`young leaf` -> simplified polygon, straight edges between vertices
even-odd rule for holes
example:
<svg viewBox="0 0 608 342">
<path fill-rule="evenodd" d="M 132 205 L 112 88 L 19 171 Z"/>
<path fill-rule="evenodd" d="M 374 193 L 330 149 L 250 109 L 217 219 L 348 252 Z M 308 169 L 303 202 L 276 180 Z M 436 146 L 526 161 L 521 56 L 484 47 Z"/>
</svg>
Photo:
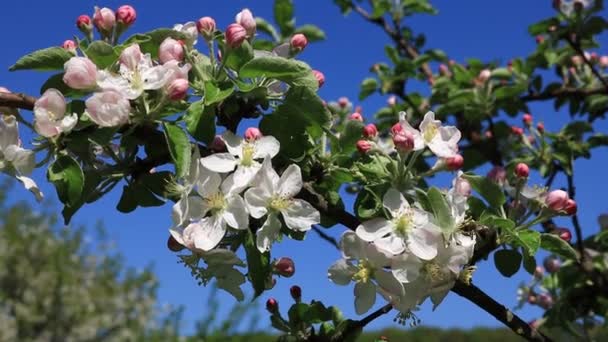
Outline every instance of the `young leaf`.
<svg viewBox="0 0 608 342">
<path fill-rule="evenodd" d="M 198 141 L 202 141 L 206 144 L 210 144 L 213 140 L 216 134 L 215 113 L 215 107 L 211 106 L 205 107 L 202 99 L 201 101 L 193 102 L 186 112 L 185 121 L 188 132 Z"/>
<path fill-rule="evenodd" d="M 205 84 L 205 93 L 204 99 L 205 105 L 210 105 L 217 102 L 220 102 L 225 99 L 233 93 L 234 89 L 232 82 L 227 82 L 218 84 L 214 81 L 206 81 Z"/>
<path fill-rule="evenodd" d="M 94 41 L 87 47 L 86 52 L 86 56 L 97 65 L 98 68 L 103 69 L 107 68 L 118 59 L 119 55 L 114 49 L 113 46 L 103 41 Z"/>
<path fill-rule="evenodd" d="M 166 141 L 171 156 L 176 168 L 176 176 L 179 178 L 184 177 L 190 168 L 191 158 L 191 149 L 190 142 L 186 133 L 177 125 L 168 123 L 163 123 Z"/>
<path fill-rule="evenodd" d="M 546 233 L 542 233 L 540 237 L 541 237 L 541 241 L 540 246 L 541 248 L 558 255 L 566 259 L 578 259 L 577 253 L 570 244 L 563 240 L 559 236 L 552 234 Z"/>
<path fill-rule="evenodd" d="M 469 174 L 464 174 L 463 177 L 469 181 L 474 190 L 478 192 L 488 203 L 494 209 L 498 208 L 506 202 L 506 198 L 501 188 L 495 183 L 485 177 Z"/>
<path fill-rule="evenodd" d="M 9 69 L 10 71 L 23 70 L 37 70 L 42 71 L 57 70 L 61 70 L 64 68 L 64 64 L 75 55 L 60 47 L 51 47 L 44 49 L 35 51 L 22 57 L 13 65 Z"/>
<path fill-rule="evenodd" d="M 274 9 L 274 18 L 276 23 L 279 27 L 283 36 L 289 36 L 293 33 L 295 21 L 293 18 L 293 4 L 291 0 L 275 0 Z"/>
<path fill-rule="evenodd" d="M 274 78 L 285 82 L 292 85 L 300 85 L 308 87 L 315 91 L 319 84 L 314 77 L 311 69 L 306 63 L 299 61 L 276 56 L 264 56 L 253 59 L 241 67 L 239 72 L 239 76 L 247 78 L 264 77 Z"/>
<path fill-rule="evenodd" d="M 522 260 L 522 255 L 516 250 L 504 250 L 499 250 L 494 253 L 494 261 L 496 266 L 498 270 L 502 275 L 506 277 L 510 277 L 514 275 L 519 270 Z"/>
<path fill-rule="evenodd" d="M 67 205 L 74 205 L 80 200 L 84 185 L 84 175 L 79 163 L 71 157 L 66 155 L 64 155 L 57 158 L 51 165 L 47 171 L 47 179 L 54 184 L 61 202 Z"/>
<path fill-rule="evenodd" d="M 265 291 L 266 285 L 265 287 L 266 280 L 270 274 L 270 268 L 269 264 L 270 256 L 270 252 L 260 253 L 256 245 L 255 236 L 249 229 L 244 234 L 244 244 L 248 268 L 248 277 L 249 277 L 254 290 L 254 300 Z"/>
<path fill-rule="evenodd" d="M 433 210 L 434 215 L 440 227 L 445 233 L 449 234 L 453 228 L 454 224 L 453 219 L 449 205 L 446 199 L 439 189 L 432 187 L 428 190 L 428 196 L 429 202 Z"/>
<path fill-rule="evenodd" d="M 363 80 L 361 84 L 361 88 L 359 94 L 359 100 L 362 100 L 366 98 L 375 92 L 378 87 L 378 83 L 376 79 L 374 78 L 367 78 Z"/>
</svg>

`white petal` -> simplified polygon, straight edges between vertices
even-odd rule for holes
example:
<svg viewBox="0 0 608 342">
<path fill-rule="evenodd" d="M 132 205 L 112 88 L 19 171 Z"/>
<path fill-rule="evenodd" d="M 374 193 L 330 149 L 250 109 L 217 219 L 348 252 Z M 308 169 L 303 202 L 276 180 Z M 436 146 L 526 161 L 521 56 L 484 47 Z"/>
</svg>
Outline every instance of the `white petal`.
<svg viewBox="0 0 608 342">
<path fill-rule="evenodd" d="M 355 286 L 354 290 L 355 298 L 355 309 L 357 314 L 361 315 L 367 312 L 374 304 L 376 300 L 376 286 L 372 282 L 368 281 L 369 282 L 358 282 Z"/>
<path fill-rule="evenodd" d="M 332 265 L 330 267 L 328 270 L 328 278 L 334 283 L 338 285 L 348 285 L 351 281 L 352 277 L 355 273 L 357 269 L 345 259 L 340 259 Z"/>
<path fill-rule="evenodd" d="M 141 77 L 144 82 L 143 88 L 146 90 L 152 90 L 159 89 L 165 86 L 166 81 L 166 77 L 168 69 L 163 66 L 154 66 L 156 67 L 149 68 L 142 71 Z"/>
<path fill-rule="evenodd" d="M 34 194 L 35 197 L 38 202 L 41 202 L 44 196 L 42 192 L 40 190 L 35 182 L 31 178 L 22 176 L 16 176 L 17 179 L 22 182 L 22 183 L 27 190 Z"/>
<path fill-rule="evenodd" d="M 15 145 L 9 145 L 4 151 L 4 158 L 11 163 L 16 170 L 20 175 L 29 175 L 33 170 L 35 166 L 35 154 L 32 150 L 27 150 Z"/>
<path fill-rule="evenodd" d="M 235 297 L 239 301 L 244 301 L 244 294 L 240 286 L 241 284 L 245 282 L 245 277 L 242 273 L 235 269 L 227 269 L 220 274 L 216 274 L 215 276 L 217 280 L 217 286 L 222 289 L 226 291 Z"/>
<path fill-rule="evenodd" d="M 270 250 L 272 243 L 277 240 L 280 235 L 281 223 L 276 215 L 272 214 L 267 217 L 265 222 L 261 228 L 256 232 L 256 242 L 258 250 L 263 253 Z"/>
<path fill-rule="evenodd" d="M 220 187 L 221 192 L 226 195 L 237 194 L 241 193 L 246 187 L 240 186 L 242 187 L 237 187 L 235 183 L 234 173 L 232 173 L 227 176 L 222 183 Z"/>
<path fill-rule="evenodd" d="M 207 217 L 198 222 L 199 229 L 196 230 L 194 237 L 194 243 L 195 247 L 200 249 L 204 251 L 208 251 L 212 249 L 217 246 L 224 236 L 226 232 L 226 225 L 223 219 L 218 215 L 212 215 L 214 216 Z"/>
<path fill-rule="evenodd" d="M 380 218 L 375 218 L 364 222 L 356 228 L 356 233 L 358 237 L 365 241 L 373 241 L 380 238 L 389 233 L 393 230 L 392 223 L 386 219 Z"/>
<path fill-rule="evenodd" d="M 58 135 L 61 133 L 60 126 L 55 121 L 51 119 L 46 109 L 38 108 L 34 114 L 35 118 L 34 124 L 36 132 L 45 137 L 53 137 Z"/>
<path fill-rule="evenodd" d="M 382 269 L 378 269 L 374 274 L 376 280 L 379 286 L 384 290 L 395 295 L 400 296 L 404 294 L 404 290 L 403 286 L 395 277 L 391 272 Z"/>
<path fill-rule="evenodd" d="M 390 212 L 393 218 L 397 217 L 407 209 L 411 206 L 409 204 L 403 195 L 397 190 L 393 188 L 390 188 L 383 197 L 383 204 L 386 209 Z"/>
<path fill-rule="evenodd" d="M 299 199 L 292 199 L 289 206 L 281 211 L 286 224 L 291 230 L 306 231 L 310 229 L 312 225 L 320 223 L 320 212 L 307 202 Z"/>
<path fill-rule="evenodd" d="M 244 196 L 247 207 L 251 216 L 257 219 L 261 218 L 262 216 L 266 215 L 268 202 L 269 202 L 272 195 L 262 188 L 250 188 L 245 192 Z"/>
<path fill-rule="evenodd" d="M 222 139 L 224 142 L 229 153 L 242 159 L 243 140 L 240 136 L 236 136 L 236 135 L 229 131 L 225 131 L 222 135 Z"/>
<path fill-rule="evenodd" d="M 271 136 L 264 136 L 255 142 L 255 147 L 253 157 L 255 159 L 260 159 L 268 157 L 272 158 L 277 155 L 280 149 L 280 144 L 277 139 Z"/>
<path fill-rule="evenodd" d="M 359 259 L 363 258 L 366 254 L 365 250 L 368 244 L 368 243 L 362 240 L 353 232 L 349 230 L 344 232 L 341 237 L 339 244 L 340 248 L 342 251 L 345 258 Z"/>
<path fill-rule="evenodd" d="M 241 266 L 245 266 L 245 264 L 235 253 L 228 249 L 222 248 L 217 248 L 210 251 L 203 253 L 202 257 L 207 264 L 211 267 L 220 266 L 232 265 Z"/>
<path fill-rule="evenodd" d="M 234 188 L 238 189 L 242 189 L 250 186 L 252 182 L 258 173 L 261 167 L 259 163 L 255 162 L 248 166 L 238 165 L 236 170 L 234 174 L 234 178 L 233 180 L 234 184 Z"/>
<path fill-rule="evenodd" d="M 19 145 L 19 137 L 18 122 L 14 116 L 4 116 L 0 115 L 0 151 L 11 145 Z"/>
<path fill-rule="evenodd" d="M 438 158 L 446 158 L 451 157 L 457 154 L 457 150 L 456 146 L 448 144 L 441 140 L 437 138 L 428 143 L 429 148 Z"/>
<path fill-rule="evenodd" d="M 247 229 L 249 226 L 249 214 L 247 213 L 245 204 L 242 198 L 238 195 L 234 195 L 227 199 L 227 207 L 222 214 L 223 218 L 230 227 L 237 229 Z"/>
<path fill-rule="evenodd" d="M 178 226 L 174 226 L 170 228 L 169 231 L 171 235 L 177 242 L 183 246 L 186 246 L 185 242 L 183 238 L 183 233 L 184 229 Z"/>
<path fill-rule="evenodd" d="M 198 148 L 194 148 L 194 150 L 191 156 L 191 161 L 189 171 L 187 175 L 185 176 L 185 180 L 186 186 L 193 185 L 197 181 L 199 174 L 199 170 L 201 166 L 201 160 L 200 153 Z"/>
<path fill-rule="evenodd" d="M 391 267 L 392 272 L 396 279 L 403 283 L 409 283 L 417 279 L 420 273 L 420 270 L 422 266 L 422 261 L 415 256 L 410 254 L 403 254 L 393 259 Z"/>
<path fill-rule="evenodd" d="M 172 208 L 172 220 L 174 225 L 177 226 L 181 226 L 184 222 L 185 221 L 188 210 L 188 201 L 187 197 L 184 197 L 174 204 Z"/>
<path fill-rule="evenodd" d="M 298 194 L 301 189 L 303 184 L 301 172 L 300 167 L 292 163 L 283 173 L 277 185 L 277 193 L 284 198 L 291 198 Z"/>
<path fill-rule="evenodd" d="M 201 162 L 204 167 L 212 171 L 216 172 L 225 173 L 233 171 L 237 163 L 236 159 L 229 153 L 216 153 L 209 156 L 202 158 Z"/>
<path fill-rule="evenodd" d="M 379 249 L 384 250 L 393 255 L 397 255 L 405 251 L 406 247 L 405 243 L 403 239 L 397 236 L 391 234 L 391 235 L 378 239 L 374 241 L 375 244 Z"/>
<path fill-rule="evenodd" d="M 186 201 L 187 205 L 187 211 L 184 212 L 186 216 L 184 219 L 187 220 L 197 221 L 202 219 L 207 213 L 210 209 L 205 201 L 201 198 L 197 196 L 189 196 Z"/>
<path fill-rule="evenodd" d="M 266 189 L 270 192 L 274 193 L 276 188 L 278 188 L 278 184 L 280 179 L 278 175 L 274 169 L 273 170 L 272 164 L 270 158 L 265 158 L 261 166 L 261 169 L 257 176 L 255 180 L 254 179 L 255 186 L 262 187 Z"/>
<path fill-rule="evenodd" d="M 199 176 L 196 183 L 198 193 L 204 198 L 208 198 L 212 196 L 218 192 L 221 184 L 222 180 L 220 175 L 202 166 L 199 170 Z"/>
<path fill-rule="evenodd" d="M 416 256 L 424 260 L 430 260 L 434 258 L 437 254 L 437 247 L 438 243 L 441 238 L 440 234 L 434 230 L 423 228 L 414 228 L 410 233 L 408 237 L 407 246 L 410 251 Z"/>
</svg>

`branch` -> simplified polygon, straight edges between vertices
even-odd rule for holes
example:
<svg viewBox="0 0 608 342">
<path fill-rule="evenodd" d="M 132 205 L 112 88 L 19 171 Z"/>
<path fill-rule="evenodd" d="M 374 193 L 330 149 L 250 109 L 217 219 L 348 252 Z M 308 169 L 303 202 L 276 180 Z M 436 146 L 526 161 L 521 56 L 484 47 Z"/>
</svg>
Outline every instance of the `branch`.
<svg viewBox="0 0 608 342">
<path fill-rule="evenodd" d="M 575 229 L 576 238 L 577 238 L 576 244 L 579 251 L 581 255 L 581 262 L 583 262 L 586 254 L 584 250 L 582 231 L 581 227 L 579 222 L 577 212 L 571 216 L 573 225 Z M 572 172 L 571 174 L 567 174 L 568 192 L 570 198 L 574 200 L 575 194 L 575 187 L 574 185 Z"/>
<path fill-rule="evenodd" d="M 525 338 L 530 341 L 551 341 L 551 339 L 538 331 L 531 328 L 529 324 L 524 321 L 508 309 L 496 301 L 474 285 L 468 285 L 458 280 L 452 290 L 453 292 L 476 304 L 512 330 L 517 334 Z"/>
<path fill-rule="evenodd" d="M 520 100 L 524 102 L 539 101 L 548 100 L 559 97 L 568 97 L 583 98 L 587 96 L 602 94 L 608 94 L 608 91 L 602 87 L 596 88 L 584 89 L 565 87 L 554 90 L 550 92 L 536 93 L 532 93 L 520 97 Z"/>
<path fill-rule="evenodd" d="M 383 315 L 388 313 L 393 309 L 393 305 L 389 303 L 360 320 L 356 322 L 356 326 L 362 328 L 377 318 Z"/>
<path fill-rule="evenodd" d="M 318 234 L 320 238 L 326 241 L 332 245 L 337 249 L 339 250 L 340 248 L 338 243 L 337 240 L 323 231 L 323 228 L 321 228 L 317 225 L 313 225 L 312 229 Z"/>
<path fill-rule="evenodd" d="M 35 102 L 36 102 L 36 98 L 25 94 L 19 93 L 8 93 L 0 92 L 0 107 L 8 107 L 24 109 L 29 110 L 33 110 Z"/>
</svg>

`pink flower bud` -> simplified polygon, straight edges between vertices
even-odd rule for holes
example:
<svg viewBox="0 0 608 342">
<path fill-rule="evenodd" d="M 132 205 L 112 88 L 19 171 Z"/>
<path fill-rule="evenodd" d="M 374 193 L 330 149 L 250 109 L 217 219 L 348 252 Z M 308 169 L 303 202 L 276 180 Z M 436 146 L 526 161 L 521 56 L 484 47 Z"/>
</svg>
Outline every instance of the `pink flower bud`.
<svg viewBox="0 0 608 342">
<path fill-rule="evenodd" d="M 499 184 L 504 184 L 504 183 L 506 179 L 506 170 L 501 166 L 495 166 L 487 173 L 487 178 Z"/>
<path fill-rule="evenodd" d="M 599 58 L 599 63 L 600 67 L 604 68 L 608 68 L 608 56 L 604 55 Z"/>
<path fill-rule="evenodd" d="M 540 306 L 544 309 L 548 309 L 552 307 L 554 302 L 552 296 L 548 294 L 544 293 L 539 295 L 539 299 L 538 301 Z"/>
<path fill-rule="evenodd" d="M 454 186 L 455 191 L 456 191 L 459 195 L 467 197 L 471 195 L 472 189 L 471 185 L 470 184 L 466 179 L 462 177 L 457 177 Z"/>
<path fill-rule="evenodd" d="M 281 257 L 275 262 L 274 267 L 274 273 L 284 277 L 292 277 L 295 272 L 295 265 L 292 259 L 287 257 Z M 258 129 L 253 128 L 256 130 Z"/>
<path fill-rule="evenodd" d="M 183 99 L 186 97 L 189 87 L 189 83 L 187 79 L 179 78 L 172 81 L 167 88 L 167 93 L 169 98 L 173 101 L 178 101 Z"/>
<path fill-rule="evenodd" d="M 358 112 L 354 112 L 349 116 L 349 120 L 353 120 L 363 122 L 363 118 L 361 114 Z"/>
<path fill-rule="evenodd" d="M 232 48 L 238 48 L 243 42 L 247 37 L 247 32 L 244 27 L 238 24 L 234 23 L 229 25 L 226 29 L 225 34 L 226 43 Z"/>
<path fill-rule="evenodd" d="M 478 77 L 479 81 L 483 82 L 481 83 L 485 82 L 489 79 L 491 75 L 491 71 L 488 69 L 484 69 L 479 73 Z"/>
<path fill-rule="evenodd" d="M 307 37 L 303 34 L 299 33 L 294 35 L 293 35 L 290 41 L 290 45 L 293 49 L 297 51 L 301 51 L 307 46 L 308 42 Z"/>
<path fill-rule="evenodd" d="M 349 102 L 348 98 L 346 97 L 340 97 L 338 100 L 338 105 L 342 108 L 346 108 L 348 106 Z"/>
<path fill-rule="evenodd" d="M 543 264 L 545 268 L 549 273 L 553 273 L 558 272 L 561 266 L 561 264 L 560 260 L 553 256 L 548 256 L 550 257 L 545 258 Z"/>
<path fill-rule="evenodd" d="M 544 133 L 545 130 L 544 123 L 540 122 L 537 125 L 537 129 L 541 134 Z"/>
<path fill-rule="evenodd" d="M 66 85 L 73 89 L 91 89 L 97 86 L 97 67 L 92 61 L 84 57 L 73 57 L 64 64 L 64 73 L 63 80 Z"/>
<path fill-rule="evenodd" d="M 599 57 L 597 53 L 596 52 L 592 52 L 589 56 L 590 61 L 592 62 L 596 62 L 598 61 L 598 57 Z"/>
<path fill-rule="evenodd" d="M 115 24 L 116 19 L 114 12 L 110 9 L 105 7 L 100 9 L 96 6 L 95 11 L 93 18 L 93 22 L 96 28 L 103 34 L 110 34 Z"/>
<path fill-rule="evenodd" d="M 559 211 L 563 210 L 566 205 L 569 198 L 568 193 L 562 190 L 553 190 L 547 194 L 545 199 L 545 203 L 551 210 L 559 212 Z"/>
<path fill-rule="evenodd" d="M 569 229 L 561 227 L 555 229 L 554 234 L 558 235 L 561 239 L 567 242 L 570 242 L 572 238 L 572 235 Z"/>
<path fill-rule="evenodd" d="M 403 128 L 399 122 L 398 122 L 391 127 L 391 131 L 393 135 L 396 135 L 402 132 L 403 130 Z"/>
<path fill-rule="evenodd" d="M 139 64 L 143 57 L 139 44 L 132 44 L 126 48 L 122 51 L 119 57 L 119 62 L 124 65 L 130 70 L 136 70 Z"/>
<path fill-rule="evenodd" d="M 378 132 L 377 127 L 375 126 L 376 125 L 372 123 L 367 125 L 363 128 L 363 136 L 367 138 L 374 138 L 377 136 Z"/>
<path fill-rule="evenodd" d="M 302 295 L 302 291 L 300 287 L 296 285 L 295 285 L 290 288 L 290 293 L 293 299 L 297 302 L 299 302 L 301 299 Z"/>
<path fill-rule="evenodd" d="M 354 112 L 362 114 L 363 110 L 362 112 L 362 108 L 359 104 L 357 107 L 356 105 Z"/>
<path fill-rule="evenodd" d="M 133 24 L 135 22 L 137 15 L 136 17 L 136 12 L 134 8 L 132 6 L 128 5 L 124 5 L 120 7 L 119 7 L 116 12 L 116 19 L 118 23 L 120 23 L 125 26 L 129 26 Z"/>
<path fill-rule="evenodd" d="M 568 199 L 566 202 L 566 203 L 563 210 L 565 211 L 567 215 L 572 215 L 576 214 L 577 210 L 577 203 L 572 199 Z"/>
<path fill-rule="evenodd" d="M 516 176 L 520 178 L 527 178 L 529 175 L 529 168 L 527 164 L 523 163 L 518 163 L 515 168 L 514 171 Z"/>
<path fill-rule="evenodd" d="M 366 140 L 359 140 L 358 142 L 357 140 L 356 146 L 357 150 L 362 154 L 366 154 L 372 147 L 372 143 Z"/>
<path fill-rule="evenodd" d="M 184 57 L 184 51 L 183 44 L 176 40 L 169 37 L 164 40 L 161 44 L 159 48 L 159 59 L 163 64 L 173 60 L 182 61 Z"/>
<path fill-rule="evenodd" d="M 458 170 L 462 168 L 464 163 L 464 160 L 462 156 L 458 154 L 455 155 L 447 158 L 445 158 L 446 167 L 451 171 Z"/>
<path fill-rule="evenodd" d="M 76 51 L 76 43 L 72 40 L 65 40 L 62 45 L 62 48 L 70 52 L 75 53 Z"/>
<path fill-rule="evenodd" d="M 76 24 L 77 28 L 81 31 L 86 34 L 92 31 L 92 25 L 91 18 L 87 15 L 80 15 L 77 19 Z"/>
<path fill-rule="evenodd" d="M 211 144 L 210 148 L 215 152 L 222 152 L 227 150 L 226 147 L 225 143 L 221 137 L 222 136 L 216 135 L 214 138 L 213 142 Z"/>
<path fill-rule="evenodd" d="M 524 132 L 523 128 L 515 126 L 511 126 L 511 133 L 518 136 L 522 136 Z"/>
<path fill-rule="evenodd" d="M 246 129 L 244 136 L 247 141 L 253 141 L 258 140 L 262 137 L 262 133 L 261 132 L 258 128 L 254 127 L 250 127 Z M 285 259 L 289 259 L 287 258 L 282 258 L 278 260 Z"/>
<path fill-rule="evenodd" d="M 272 314 L 274 314 L 278 312 L 279 308 L 278 302 L 273 298 L 269 298 L 266 303 L 266 309 Z"/>
<path fill-rule="evenodd" d="M 85 101 L 87 113 L 93 122 L 102 127 L 114 127 L 122 125 L 128 122 L 131 109 L 129 100 L 120 93 L 113 90 L 105 90 L 105 91 L 95 93 Z"/>
<path fill-rule="evenodd" d="M 211 40 L 216 29 L 216 23 L 214 19 L 210 17 L 206 16 L 201 18 L 196 22 L 196 26 L 199 33 L 207 40 Z"/>
<path fill-rule="evenodd" d="M 545 39 L 544 36 L 540 35 L 537 35 L 535 38 L 535 40 L 537 44 L 541 44 L 543 43 Z"/>
<path fill-rule="evenodd" d="M 312 70 L 313 74 L 318 83 L 318 88 L 320 88 L 324 85 L 325 81 L 325 77 L 323 73 L 317 70 Z"/>
<path fill-rule="evenodd" d="M 393 136 L 393 142 L 395 146 L 396 149 L 401 152 L 407 152 L 411 151 L 414 147 L 414 139 L 413 135 L 409 132 L 405 131 L 398 133 Z"/>
<path fill-rule="evenodd" d="M 543 267 L 537 265 L 534 271 L 534 277 L 537 279 L 542 279 L 543 275 L 544 275 L 544 271 Z"/>
<path fill-rule="evenodd" d="M 170 235 L 167 241 L 167 246 L 170 251 L 174 252 L 178 252 L 186 248 L 182 245 Z"/>
<path fill-rule="evenodd" d="M 523 115 L 522 119 L 524 124 L 527 125 L 531 125 L 532 121 L 533 123 L 533 118 L 531 114 L 527 113 Z"/>
<path fill-rule="evenodd" d="M 235 18 L 235 22 L 243 27 L 246 31 L 247 36 L 249 37 L 253 37 L 256 31 L 256 22 L 253 16 L 251 11 L 248 9 L 243 9 L 242 11 L 237 14 Z"/>
</svg>

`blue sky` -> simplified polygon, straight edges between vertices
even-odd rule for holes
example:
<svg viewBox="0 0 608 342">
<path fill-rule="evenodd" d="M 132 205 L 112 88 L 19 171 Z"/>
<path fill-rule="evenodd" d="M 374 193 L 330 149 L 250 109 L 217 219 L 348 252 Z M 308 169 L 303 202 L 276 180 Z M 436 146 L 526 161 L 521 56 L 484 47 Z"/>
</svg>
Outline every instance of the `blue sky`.
<svg viewBox="0 0 608 342">
<path fill-rule="evenodd" d="M 432 2 L 440 12 L 438 16 L 421 16 L 406 20 L 418 32 L 427 34 L 427 47 L 442 48 L 453 59 L 461 62 L 470 57 L 506 62 L 511 57 L 524 56 L 534 49 L 534 39 L 527 34 L 527 25 L 551 15 L 551 2 L 522 0 L 500 1 L 469 0 L 465 1 L 439 0 Z M 111 238 L 116 241 L 118 250 L 125 255 L 127 264 L 140 269 L 152 263 L 160 280 L 159 301 L 163 303 L 186 306 L 184 330 L 191 331 L 195 320 L 205 313 L 207 289 L 198 286 L 189 273 L 165 247 L 170 219 L 170 204 L 150 209 L 140 209 L 130 214 L 120 214 L 114 208 L 120 196 L 119 186 L 114 191 L 99 201 L 80 210 L 75 217 L 74 223 L 92 226 L 99 220 L 103 220 Z M 347 95 L 355 104 L 361 80 L 369 75 L 368 70 L 373 63 L 386 60 L 382 48 L 389 40 L 378 28 L 367 23 L 354 14 L 344 18 L 332 1 L 295 0 L 297 24 L 313 23 L 321 27 L 327 34 L 327 40 L 308 47 L 300 57 L 326 75 L 326 83 L 319 93 L 328 101 Z M 4 4 L 0 32 L 6 33 L 0 61 L 0 85 L 15 91 L 37 95 L 48 74 L 32 72 L 7 72 L 8 67 L 21 56 L 33 50 L 59 44 L 79 33 L 74 24 L 77 15 L 91 13 L 95 5 L 116 8 L 124 3 L 120 1 L 87 1 L 11 1 Z M 333 285 L 326 278 L 326 270 L 340 255 L 311 232 L 303 242 L 285 240 L 273 248 L 273 257 L 290 256 L 295 260 L 297 272 L 293 278 L 279 280 L 271 295 L 278 299 L 284 309 L 290 304 L 289 287 L 295 284 L 302 286 L 305 300 L 316 299 L 343 309 L 346 316 L 355 318 L 352 288 Z M 206 0 L 158 2 L 141 0 L 129 2 L 138 11 L 138 19 L 130 32 L 142 32 L 208 16 L 213 16 L 221 29 L 233 21 L 234 15 L 242 8 L 249 7 L 255 15 L 272 19 L 272 1 L 210 1 Z M 608 165 L 608 150 L 595 150 L 592 160 L 578 160 L 575 166 L 580 219 L 585 235 L 598 231 L 597 216 L 608 211 L 608 204 L 597 195 L 608 193 L 604 170 Z M 450 294 L 443 304 L 433 313 L 426 304 L 419 315 L 425 325 L 449 327 L 498 326 L 494 318 L 455 294 Z M 474 279 L 476 284 L 509 308 L 515 305 L 516 288 L 519 282 L 528 280 L 529 276 L 522 271 L 509 279 L 502 277 L 490 263 L 482 262 Z M 551 102 L 531 104 L 531 110 L 536 120 L 544 121 L 548 130 L 558 130 L 569 118 L 566 112 L 554 112 Z M 376 109 L 384 105 L 387 97 L 373 96 L 360 104 L 368 121 Z M 44 170 L 38 170 L 34 175 L 48 199 L 54 202 L 59 212 L 58 201 L 52 186 L 45 181 Z M 372 323 L 374 328 L 394 325 L 391 314 Z M 541 310 L 525 309 L 519 312 L 527 320 L 537 317 Z M 31 200 L 28 193 L 18 189 L 13 192 L 14 200 Z M 222 294 L 223 312 L 232 305 L 233 298 Z M 608 132 L 608 123 L 599 120 L 595 130 Z M 336 227 L 329 231 L 338 237 L 344 228 Z M 22 129 L 23 140 L 29 145 L 30 136 Z M 565 186 L 565 179 L 558 178 L 555 186 Z M 569 220 L 559 219 L 558 224 L 569 227 Z M 438 185 L 448 186 L 448 181 L 444 178 Z M 268 326 L 264 317 L 259 327 Z M 530 182 L 539 181 L 537 175 L 533 175 Z M 608 54 L 608 50 L 598 50 L 598 54 Z M 264 294 L 261 299 L 265 301 L 270 295 Z"/>
</svg>

